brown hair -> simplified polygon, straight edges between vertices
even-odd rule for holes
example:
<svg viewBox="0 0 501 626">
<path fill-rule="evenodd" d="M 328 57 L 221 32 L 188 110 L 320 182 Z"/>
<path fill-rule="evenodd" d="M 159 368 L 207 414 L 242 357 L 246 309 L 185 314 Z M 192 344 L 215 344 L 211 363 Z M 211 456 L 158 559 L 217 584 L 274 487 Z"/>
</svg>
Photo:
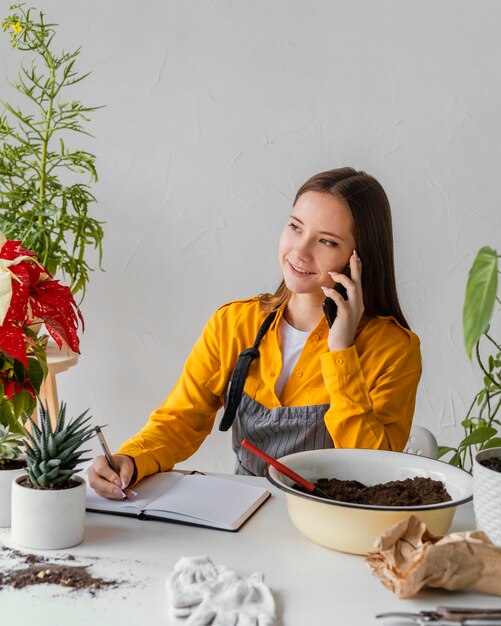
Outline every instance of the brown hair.
<svg viewBox="0 0 501 626">
<path fill-rule="evenodd" d="M 354 234 L 357 252 L 362 261 L 362 286 L 364 297 L 365 316 L 393 316 L 404 328 L 409 328 L 400 306 L 397 294 L 394 265 L 393 235 L 390 205 L 385 191 L 377 180 L 364 172 L 348 167 L 325 171 L 315 175 L 301 186 L 296 195 L 294 205 L 302 194 L 311 191 L 330 194 L 342 200 L 349 207 L 354 223 Z M 289 301 L 291 294 L 283 280 L 274 294 L 261 294 L 259 297 L 262 309 L 266 311 L 276 310 Z"/>
</svg>

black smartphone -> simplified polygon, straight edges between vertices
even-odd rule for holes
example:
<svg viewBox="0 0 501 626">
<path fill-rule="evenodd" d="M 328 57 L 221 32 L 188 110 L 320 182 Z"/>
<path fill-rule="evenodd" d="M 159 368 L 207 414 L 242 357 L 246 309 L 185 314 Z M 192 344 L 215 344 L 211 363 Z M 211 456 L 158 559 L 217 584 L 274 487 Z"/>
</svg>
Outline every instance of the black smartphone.
<svg viewBox="0 0 501 626">
<path fill-rule="evenodd" d="M 330 298 L 328 297 L 323 300 L 322 307 L 330 329 L 336 317 L 337 313 L 338 305 Z M 346 301 L 348 297 L 346 289 L 341 283 L 336 283 L 334 288 Z M 351 277 L 350 266 L 348 265 L 343 272 L 346 276 Z"/>
</svg>

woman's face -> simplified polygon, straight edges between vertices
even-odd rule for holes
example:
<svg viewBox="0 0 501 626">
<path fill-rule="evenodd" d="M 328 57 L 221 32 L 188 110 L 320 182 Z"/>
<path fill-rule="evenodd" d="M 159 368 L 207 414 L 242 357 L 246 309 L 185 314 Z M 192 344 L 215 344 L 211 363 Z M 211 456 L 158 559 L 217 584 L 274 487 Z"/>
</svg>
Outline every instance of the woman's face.
<svg viewBox="0 0 501 626">
<path fill-rule="evenodd" d="M 322 293 L 321 286 L 332 286 L 333 281 L 328 271 L 343 272 L 356 245 L 353 233 L 353 220 L 350 211 L 345 203 L 336 197 L 326 193 L 308 191 L 301 195 L 297 201 L 279 242 L 279 259 L 285 283 L 289 290 L 295 293 Z"/>
</svg>

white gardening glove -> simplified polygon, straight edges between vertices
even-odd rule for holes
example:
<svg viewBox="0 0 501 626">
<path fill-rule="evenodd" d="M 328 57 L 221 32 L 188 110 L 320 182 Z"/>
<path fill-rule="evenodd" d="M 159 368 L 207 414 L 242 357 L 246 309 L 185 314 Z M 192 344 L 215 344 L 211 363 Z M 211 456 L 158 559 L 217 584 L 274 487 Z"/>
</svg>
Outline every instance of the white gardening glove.
<svg viewBox="0 0 501 626">
<path fill-rule="evenodd" d="M 262 573 L 257 573 L 246 579 L 242 578 L 232 571 L 228 570 L 220 575 L 217 582 L 194 610 L 185 622 L 186 626 L 273 626 L 275 622 L 275 602 L 269 589 L 263 582 L 263 577 Z"/>
<path fill-rule="evenodd" d="M 184 617 L 192 613 L 193 606 L 198 605 L 211 590 L 222 574 L 228 570 L 223 566 L 215 565 L 206 555 L 196 557 L 183 557 L 176 563 L 173 573 L 167 578 L 167 588 L 169 595 L 172 615 L 176 617 Z"/>
</svg>

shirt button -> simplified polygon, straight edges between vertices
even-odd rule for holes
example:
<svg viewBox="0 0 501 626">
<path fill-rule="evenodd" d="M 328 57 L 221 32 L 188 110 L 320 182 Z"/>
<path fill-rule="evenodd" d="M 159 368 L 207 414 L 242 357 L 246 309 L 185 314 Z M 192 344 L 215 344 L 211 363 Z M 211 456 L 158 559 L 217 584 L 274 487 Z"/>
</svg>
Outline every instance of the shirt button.
<svg viewBox="0 0 501 626">
<path fill-rule="evenodd" d="M 318 341 L 320 339 L 319 335 L 316 334 L 312 336 L 312 340 L 314 341 Z"/>
<path fill-rule="evenodd" d="M 271 371 L 273 372 L 270 372 L 270 376 L 273 377 L 275 377 L 275 371 Z"/>
<path fill-rule="evenodd" d="M 299 371 L 296 371 L 296 375 L 299 377 L 300 377 L 304 374 L 303 373 L 301 370 L 297 370 Z"/>
<path fill-rule="evenodd" d="M 336 360 L 336 364 L 341 364 L 343 363 L 343 359 L 341 358 L 337 358 Z"/>
</svg>

